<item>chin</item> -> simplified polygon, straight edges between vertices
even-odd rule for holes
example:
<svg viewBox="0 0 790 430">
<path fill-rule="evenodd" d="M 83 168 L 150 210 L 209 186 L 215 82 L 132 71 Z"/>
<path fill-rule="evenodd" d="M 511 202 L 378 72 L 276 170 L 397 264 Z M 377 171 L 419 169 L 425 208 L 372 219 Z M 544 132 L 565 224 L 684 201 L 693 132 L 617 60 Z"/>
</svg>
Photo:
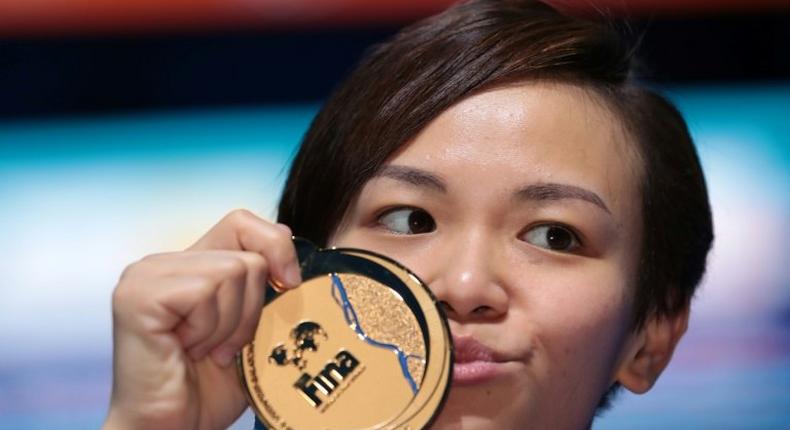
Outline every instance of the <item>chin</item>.
<svg viewBox="0 0 790 430">
<path fill-rule="evenodd" d="M 430 428 L 432 430 L 492 430 L 501 428 L 489 418 L 469 415 L 455 416 L 446 415 L 443 412 Z"/>
<path fill-rule="evenodd" d="M 524 427 L 516 425 L 519 420 L 512 413 L 513 397 L 507 394 L 490 387 L 455 387 L 451 389 L 446 403 L 437 419 L 429 429 L 434 430 L 496 430 L 519 429 Z"/>
</svg>

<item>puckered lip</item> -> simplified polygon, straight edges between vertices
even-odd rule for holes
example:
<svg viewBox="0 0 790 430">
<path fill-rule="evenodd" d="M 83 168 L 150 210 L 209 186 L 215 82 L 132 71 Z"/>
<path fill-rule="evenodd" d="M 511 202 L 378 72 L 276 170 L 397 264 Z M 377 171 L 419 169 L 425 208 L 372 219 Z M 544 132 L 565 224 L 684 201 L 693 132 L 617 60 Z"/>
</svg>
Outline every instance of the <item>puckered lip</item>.
<svg viewBox="0 0 790 430">
<path fill-rule="evenodd" d="M 499 363 L 511 361 L 504 355 L 478 341 L 474 337 L 468 336 L 453 336 L 454 350 L 454 362 L 460 364 L 478 362 Z"/>
</svg>

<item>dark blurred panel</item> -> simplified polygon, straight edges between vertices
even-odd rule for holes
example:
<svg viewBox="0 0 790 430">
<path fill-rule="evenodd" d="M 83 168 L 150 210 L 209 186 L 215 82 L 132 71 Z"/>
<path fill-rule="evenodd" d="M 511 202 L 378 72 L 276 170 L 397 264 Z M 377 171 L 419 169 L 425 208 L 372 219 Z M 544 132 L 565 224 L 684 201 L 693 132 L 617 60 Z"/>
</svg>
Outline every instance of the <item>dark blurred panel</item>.
<svg viewBox="0 0 790 430">
<path fill-rule="evenodd" d="M 356 27 L 344 30 L 334 29 L 291 31 L 269 31 L 181 33 L 162 35 L 95 36 L 25 39 L 0 39 L 0 118 L 107 112 L 129 110 L 322 101 L 350 69 L 366 48 L 394 33 L 397 27 Z M 635 23 L 636 34 L 643 33 L 642 50 L 647 78 L 668 82 L 789 80 L 790 76 L 790 13 L 769 14 L 643 19 Z"/>
<path fill-rule="evenodd" d="M 653 21 L 640 21 L 637 26 L 645 33 L 641 46 L 641 52 L 646 64 L 646 74 L 649 78 L 664 81 L 710 81 L 787 80 L 790 76 L 790 13 L 768 15 L 724 15 L 719 17 L 701 18 L 682 17 L 657 19 Z"/>
<path fill-rule="evenodd" d="M 312 101 L 324 98 L 368 46 L 387 37 L 394 29 L 317 31 L 294 33 L 180 34 L 169 36 L 69 38 L 0 41 L 0 116 L 8 117 L 115 111 L 119 110 Z"/>
</svg>

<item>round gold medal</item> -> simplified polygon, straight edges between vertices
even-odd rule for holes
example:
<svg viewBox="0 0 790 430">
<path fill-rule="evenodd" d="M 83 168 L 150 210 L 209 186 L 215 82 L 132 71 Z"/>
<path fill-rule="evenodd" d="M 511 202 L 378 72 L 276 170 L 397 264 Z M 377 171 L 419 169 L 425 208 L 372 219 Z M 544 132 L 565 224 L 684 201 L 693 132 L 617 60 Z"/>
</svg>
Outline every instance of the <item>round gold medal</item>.
<svg viewBox="0 0 790 430">
<path fill-rule="evenodd" d="M 452 371 L 452 346 L 447 322 L 435 299 L 425 285 L 407 269 L 390 259 L 364 250 L 350 249 L 319 250 L 304 240 L 295 239 L 304 281 L 298 288 L 279 294 L 270 288 L 253 342 L 243 348 L 238 358 L 241 376 L 251 404 L 262 424 L 269 429 L 324 429 L 341 430 L 425 428 L 437 414 L 446 396 Z"/>
</svg>

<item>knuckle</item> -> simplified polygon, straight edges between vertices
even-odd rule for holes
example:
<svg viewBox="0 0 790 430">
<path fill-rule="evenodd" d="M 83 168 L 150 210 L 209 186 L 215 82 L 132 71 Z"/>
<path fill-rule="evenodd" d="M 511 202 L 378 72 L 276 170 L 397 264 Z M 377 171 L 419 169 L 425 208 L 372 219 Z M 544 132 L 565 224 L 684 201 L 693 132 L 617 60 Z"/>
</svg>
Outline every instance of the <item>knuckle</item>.
<svg viewBox="0 0 790 430">
<path fill-rule="evenodd" d="M 133 297 L 132 293 L 132 289 L 127 282 L 120 282 L 114 289 L 112 293 L 112 307 L 114 311 L 118 311 L 124 309 L 130 302 L 130 298 Z"/>
<path fill-rule="evenodd" d="M 121 280 L 115 287 L 112 293 L 111 300 L 112 309 L 115 316 L 120 316 L 125 315 L 130 313 L 134 313 L 134 309 L 138 308 L 141 298 L 141 294 L 138 282 L 127 276 L 126 278 Z"/>
<path fill-rule="evenodd" d="M 226 219 L 235 225 L 244 225 L 257 218 L 252 212 L 246 209 L 241 208 L 239 209 L 235 209 L 227 214 Z"/>
<path fill-rule="evenodd" d="M 268 228 L 266 231 L 267 236 L 272 240 L 277 242 L 281 244 L 285 244 L 290 242 L 290 236 L 289 232 L 284 229 L 271 225 L 271 228 Z"/>
<path fill-rule="evenodd" d="M 196 295 L 201 298 L 201 301 L 214 298 L 217 289 L 219 284 L 208 276 L 195 276 L 190 278 L 190 288 L 194 290 Z"/>
<path fill-rule="evenodd" d="M 149 274 L 153 271 L 157 265 L 161 263 L 164 258 L 171 255 L 173 253 L 156 253 L 147 255 L 125 267 L 120 276 L 121 281 L 132 278 Z"/>
<path fill-rule="evenodd" d="M 120 284 L 134 276 L 139 269 L 136 265 L 138 263 L 134 263 L 127 265 L 122 271 L 119 277 L 119 284 Z"/>
<path fill-rule="evenodd" d="M 111 298 L 112 307 L 114 312 L 120 313 L 127 309 L 134 307 L 138 299 L 139 291 L 138 285 L 148 276 L 150 276 L 155 255 L 148 255 L 126 266 L 120 274 L 118 282 L 113 290 Z"/>
<path fill-rule="evenodd" d="M 250 271 L 258 273 L 266 271 L 268 266 L 266 259 L 261 255 L 257 253 L 250 252 L 246 252 L 244 257 L 246 261 Z"/>
<path fill-rule="evenodd" d="M 119 284 L 125 281 L 133 278 L 137 276 L 142 272 L 145 272 L 145 267 L 151 262 L 147 260 L 150 256 L 147 256 L 126 266 L 121 273 L 119 280 Z"/>
<path fill-rule="evenodd" d="M 230 257 L 220 259 L 218 263 L 218 267 L 221 272 L 227 276 L 231 277 L 235 277 L 247 273 L 247 266 L 241 259 L 234 256 L 228 256 Z"/>
</svg>

